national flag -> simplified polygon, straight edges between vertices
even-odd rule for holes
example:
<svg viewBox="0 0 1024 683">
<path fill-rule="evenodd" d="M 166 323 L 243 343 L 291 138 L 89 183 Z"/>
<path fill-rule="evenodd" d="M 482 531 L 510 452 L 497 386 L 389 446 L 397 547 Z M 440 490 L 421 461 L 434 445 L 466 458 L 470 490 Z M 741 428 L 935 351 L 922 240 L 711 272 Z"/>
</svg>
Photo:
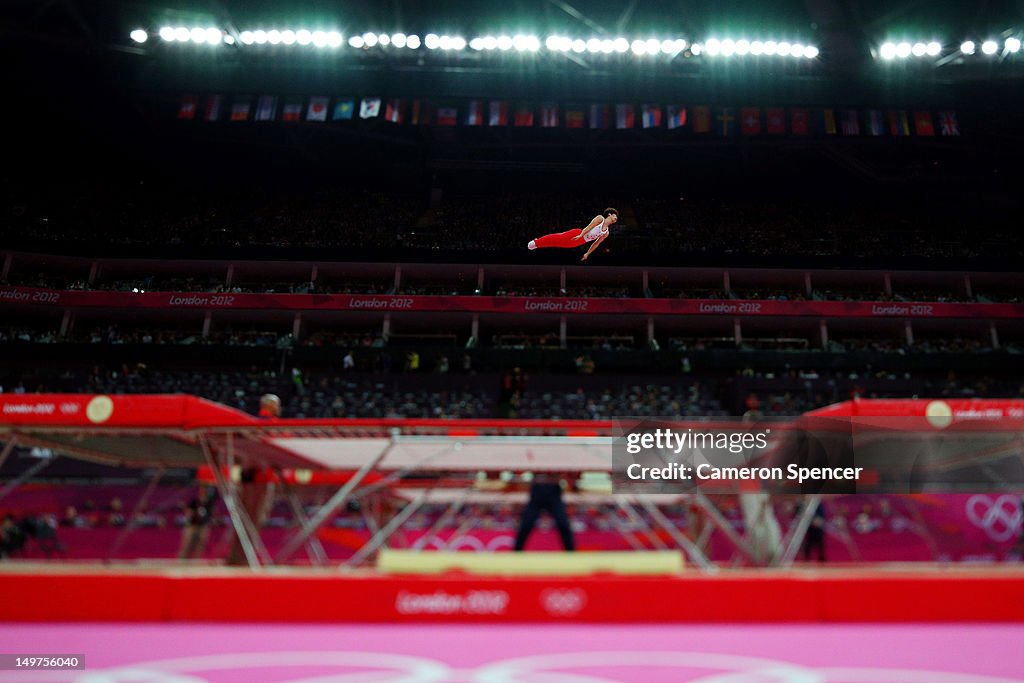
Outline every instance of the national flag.
<svg viewBox="0 0 1024 683">
<path fill-rule="evenodd" d="M 464 121 L 465 125 L 470 126 L 482 126 L 484 121 L 484 114 L 483 103 L 478 100 L 472 100 L 468 104 Z"/>
<path fill-rule="evenodd" d="M 219 120 L 222 97 L 221 95 L 212 95 L 207 98 L 204 113 L 204 120 L 213 122 Z"/>
<path fill-rule="evenodd" d="M 306 116 L 306 121 L 318 121 L 323 122 L 327 120 L 327 116 L 329 103 L 329 98 L 324 96 L 314 96 L 310 98 Z"/>
<path fill-rule="evenodd" d="M 392 123 L 401 124 L 403 117 L 403 111 L 402 100 L 398 98 L 391 98 L 387 103 L 385 108 L 384 119 Z"/>
<path fill-rule="evenodd" d="M 255 121 L 273 121 L 276 116 L 278 98 L 275 96 L 261 96 L 259 99 L 255 116 Z"/>
<path fill-rule="evenodd" d="M 860 135 L 860 129 L 859 118 L 857 110 L 848 109 L 842 111 L 841 118 L 841 126 L 842 134 L 848 136 L 855 136 Z"/>
<path fill-rule="evenodd" d="M 716 122 L 715 126 L 717 131 L 723 136 L 731 136 L 736 134 L 737 128 L 737 119 L 730 108 L 722 108 L 716 118 Z"/>
<path fill-rule="evenodd" d="M 615 127 L 618 129 L 632 129 L 635 125 L 635 111 L 633 105 L 629 104 L 616 104 L 616 118 Z"/>
<path fill-rule="evenodd" d="M 296 122 L 301 120 L 302 104 L 297 102 L 287 102 L 284 106 L 282 112 L 282 121 L 291 122 Z"/>
<path fill-rule="evenodd" d="M 332 119 L 336 121 L 339 120 L 352 120 L 354 115 L 355 107 L 355 102 L 353 98 L 339 98 L 335 103 Z"/>
<path fill-rule="evenodd" d="M 590 128 L 595 129 L 607 129 L 609 125 L 609 108 L 607 104 L 591 104 L 590 111 Z"/>
<path fill-rule="evenodd" d="M 773 135 L 778 135 L 785 134 L 785 111 L 781 108 L 766 108 L 766 129 L 768 134 Z"/>
<path fill-rule="evenodd" d="M 830 108 L 822 109 L 816 111 L 816 115 L 814 121 L 815 129 L 818 134 L 833 135 L 837 133 L 835 114 L 834 110 Z"/>
<path fill-rule="evenodd" d="M 741 134 L 746 135 L 760 135 L 761 131 L 761 122 L 760 109 L 755 107 L 741 108 L 740 118 Z"/>
<path fill-rule="evenodd" d="M 361 119 L 367 119 L 379 117 L 381 110 L 381 98 L 377 97 L 368 97 L 361 99 L 359 115 Z"/>
<path fill-rule="evenodd" d="M 666 108 L 666 113 L 667 129 L 672 130 L 685 127 L 687 120 L 687 111 L 684 106 L 668 105 Z"/>
<path fill-rule="evenodd" d="M 232 104 L 230 116 L 230 120 L 234 122 L 246 121 L 249 119 L 250 111 L 250 101 L 245 101 L 243 102 L 236 102 Z"/>
<path fill-rule="evenodd" d="M 662 111 L 660 105 L 654 105 L 646 104 L 641 106 L 641 126 L 646 129 L 651 128 L 661 128 Z"/>
<path fill-rule="evenodd" d="M 177 117 L 180 120 L 194 120 L 196 116 L 198 100 L 196 96 L 192 95 L 188 95 L 183 97 L 179 105 Z"/>
<path fill-rule="evenodd" d="M 489 104 L 489 121 L 488 125 L 493 127 L 504 126 L 508 126 L 509 122 L 509 111 L 508 102 L 493 100 Z"/>
<path fill-rule="evenodd" d="M 935 136 L 935 129 L 930 111 L 919 111 L 914 112 L 914 121 L 915 131 L 918 136 Z"/>
<path fill-rule="evenodd" d="M 956 112 L 947 110 L 938 112 L 939 129 L 942 136 L 959 136 L 960 132 Z"/>
<path fill-rule="evenodd" d="M 428 102 L 419 100 L 414 100 L 411 106 L 409 120 L 410 124 L 415 125 L 430 125 L 434 122 L 435 106 Z"/>
<path fill-rule="evenodd" d="M 693 107 L 693 133 L 709 133 L 711 130 L 711 116 L 709 107 L 701 105 Z"/>
<path fill-rule="evenodd" d="M 866 115 L 866 127 L 867 133 L 871 136 L 885 136 L 885 126 L 881 110 L 869 110 Z"/>
<path fill-rule="evenodd" d="M 532 127 L 534 124 L 534 114 L 532 108 L 528 105 L 518 105 L 515 111 L 514 118 L 514 127 Z"/>
<path fill-rule="evenodd" d="M 887 112 L 890 132 L 892 136 L 910 136 L 909 120 L 906 111 L 900 110 L 891 110 Z"/>
<path fill-rule="evenodd" d="M 546 103 L 541 105 L 541 127 L 550 128 L 559 127 L 559 107 L 555 104 L 550 104 Z"/>
<path fill-rule="evenodd" d="M 581 129 L 586 127 L 586 119 L 584 111 L 582 107 L 578 105 L 571 105 L 567 107 L 565 114 L 565 127 L 573 129 Z"/>
<path fill-rule="evenodd" d="M 809 118 L 809 113 L 807 109 L 803 108 L 790 109 L 790 130 L 792 135 L 809 135 L 810 131 Z"/>
<path fill-rule="evenodd" d="M 446 106 L 437 108 L 436 123 L 437 126 L 457 126 L 458 112 L 457 107 L 450 106 Z"/>
</svg>

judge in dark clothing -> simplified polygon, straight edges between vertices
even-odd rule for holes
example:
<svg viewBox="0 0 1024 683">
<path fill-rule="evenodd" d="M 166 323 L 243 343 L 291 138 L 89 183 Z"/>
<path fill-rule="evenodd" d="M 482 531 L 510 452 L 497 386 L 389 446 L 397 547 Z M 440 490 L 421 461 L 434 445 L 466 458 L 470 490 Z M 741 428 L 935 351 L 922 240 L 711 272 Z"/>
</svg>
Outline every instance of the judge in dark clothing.
<svg viewBox="0 0 1024 683">
<path fill-rule="evenodd" d="M 807 530 L 803 548 L 805 561 L 810 561 L 812 552 L 817 554 L 818 562 L 823 564 L 826 560 L 825 548 L 826 530 L 826 516 L 823 503 L 819 502 L 816 506 L 811 523 Z"/>
<path fill-rule="evenodd" d="M 215 490 L 211 487 L 200 485 L 197 496 L 192 499 L 186 508 L 186 523 L 183 533 L 182 544 L 179 554 L 179 559 L 196 559 L 201 558 L 205 551 L 208 539 L 213 507 L 217 495 Z"/>
<path fill-rule="evenodd" d="M 566 551 L 575 551 L 575 545 L 570 523 L 562 496 L 562 488 L 557 476 L 547 475 L 538 475 L 531 484 L 529 492 L 529 500 L 521 516 L 514 547 L 515 551 L 522 551 L 541 513 L 547 511 L 553 518 L 561 538 L 563 546 Z"/>
</svg>

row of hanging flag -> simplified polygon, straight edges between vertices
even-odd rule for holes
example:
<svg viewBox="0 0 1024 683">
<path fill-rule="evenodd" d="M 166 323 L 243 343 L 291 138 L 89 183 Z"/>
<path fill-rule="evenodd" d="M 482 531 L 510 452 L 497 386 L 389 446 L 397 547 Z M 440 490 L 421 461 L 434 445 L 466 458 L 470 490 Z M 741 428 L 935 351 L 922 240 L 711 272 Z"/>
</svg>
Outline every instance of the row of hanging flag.
<svg viewBox="0 0 1024 683">
<path fill-rule="evenodd" d="M 421 100 L 316 96 L 300 99 L 283 99 L 273 95 L 234 98 L 229 105 L 224 95 L 210 95 L 202 99 L 192 94 L 182 98 L 178 111 L 179 120 L 272 122 L 382 120 L 396 124 L 437 126 L 522 127 L 581 129 L 684 129 L 696 134 L 741 135 L 819 135 L 870 136 L 959 136 L 960 128 L 956 111 L 866 109 L 787 107 L 723 107 L 650 104 L 605 104 L 573 105 L 520 103 L 497 100 L 471 100 L 455 104 L 442 104 Z"/>
</svg>

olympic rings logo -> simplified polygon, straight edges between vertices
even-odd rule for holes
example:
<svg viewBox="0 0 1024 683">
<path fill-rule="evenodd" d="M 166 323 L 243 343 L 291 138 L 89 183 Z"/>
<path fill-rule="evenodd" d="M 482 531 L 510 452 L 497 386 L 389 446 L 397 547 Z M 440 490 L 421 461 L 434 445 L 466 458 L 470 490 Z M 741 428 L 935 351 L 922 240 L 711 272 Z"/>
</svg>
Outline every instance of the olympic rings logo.
<svg viewBox="0 0 1024 683">
<path fill-rule="evenodd" d="M 1020 502 L 1016 496 L 1006 494 L 1000 495 L 994 500 L 988 495 L 977 494 L 970 497 L 966 504 L 966 513 L 972 524 L 984 530 L 987 536 L 995 542 L 1005 542 L 1019 534 L 1024 516 Z"/>
</svg>

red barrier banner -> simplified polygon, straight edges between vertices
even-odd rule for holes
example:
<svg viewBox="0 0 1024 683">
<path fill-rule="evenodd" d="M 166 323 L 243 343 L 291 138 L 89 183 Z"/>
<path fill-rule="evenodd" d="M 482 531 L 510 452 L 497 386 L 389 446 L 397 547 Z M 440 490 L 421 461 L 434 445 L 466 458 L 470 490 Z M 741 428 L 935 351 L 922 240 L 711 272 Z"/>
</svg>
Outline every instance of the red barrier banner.
<svg viewBox="0 0 1024 683">
<path fill-rule="evenodd" d="M 990 304 L 968 303 L 737 300 L 526 297 L 312 294 L 208 293 L 69 291 L 7 286 L 0 288 L 0 304 L 16 304 L 42 307 L 77 308 L 236 310 L 416 312 L 450 312 L 518 314 L 554 314 L 730 316 L 780 316 L 834 318 L 1024 318 L 1024 304 Z"/>
</svg>

